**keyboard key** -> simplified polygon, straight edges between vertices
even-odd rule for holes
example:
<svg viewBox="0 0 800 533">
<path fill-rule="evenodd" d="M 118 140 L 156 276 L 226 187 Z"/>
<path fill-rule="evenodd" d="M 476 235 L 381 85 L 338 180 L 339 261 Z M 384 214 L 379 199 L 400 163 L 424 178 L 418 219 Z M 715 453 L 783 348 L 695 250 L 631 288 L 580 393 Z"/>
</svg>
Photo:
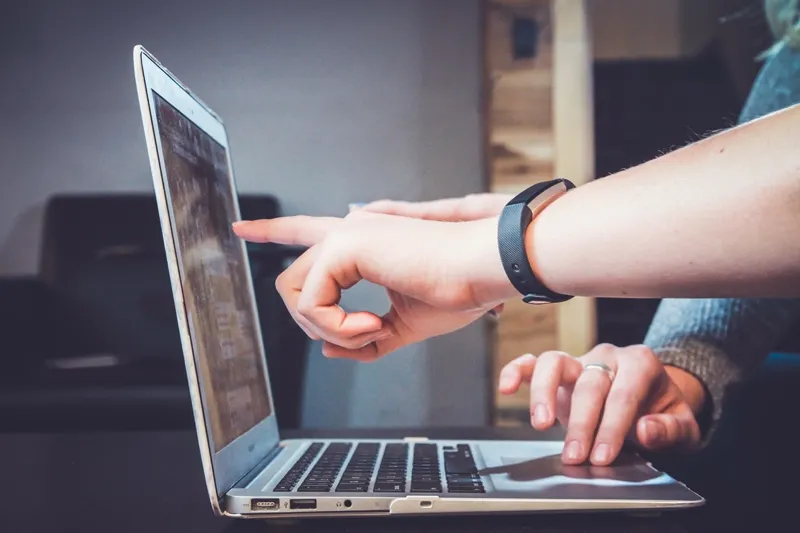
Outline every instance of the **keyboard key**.
<svg viewBox="0 0 800 533">
<path fill-rule="evenodd" d="M 473 456 L 469 445 L 461 444 L 456 447 L 456 451 L 447 451 L 443 454 L 444 458 L 445 476 L 448 488 L 448 492 L 455 493 L 484 493 L 485 491 L 480 475 L 475 464 Z"/>
<path fill-rule="evenodd" d="M 411 493 L 417 493 L 421 492 L 424 493 L 438 493 L 442 492 L 441 485 L 438 483 L 429 483 L 412 481 L 411 486 Z"/>
<path fill-rule="evenodd" d="M 373 492 L 388 492 L 401 493 L 405 492 L 405 479 L 401 482 L 396 483 L 386 482 L 376 482 L 373 488 Z"/>
<path fill-rule="evenodd" d="M 273 490 L 277 492 L 291 492 L 299 481 L 305 474 L 309 467 L 316 458 L 323 447 L 323 443 L 312 443 L 303 454 L 295 463 L 278 483 Z"/>
<path fill-rule="evenodd" d="M 419 443 L 414 446 L 412 468 L 410 492 L 434 493 L 438 493 L 442 492 L 439 458 L 437 445 L 432 443 Z"/>
<path fill-rule="evenodd" d="M 409 445 L 405 443 L 389 443 L 384 447 L 384 451 L 378 471 L 373 489 L 376 492 L 394 492 L 405 493 L 408 459 L 408 455 Z"/>
<path fill-rule="evenodd" d="M 356 447 L 344 472 L 336 488 L 336 492 L 367 492 L 369 488 L 380 447 L 380 443 L 359 443 Z"/>
<path fill-rule="evenodd" d="M 475 464 L 471 457 L 466 457 L 457 452 L 448 452 L 444 454 L 445 472 L 449 474 L 473 474 L 476 470 Z"/>
<path fill-rule="evenodd" d="M 478 487 L 462 487 L 448 488 L 448 493 L 460 494 L 464 493 L 469 494 L 480 494 L 485 493 L 485 489 L 482 486 Z"/>
<path fill-rule="evenodd" d="M 343 465 L 352 447 L 352 443 L 340 443 L 338 442 L 329 444 L 306 478 L 298 489 L 298 492 L 329 492 Z"/>
</svg>

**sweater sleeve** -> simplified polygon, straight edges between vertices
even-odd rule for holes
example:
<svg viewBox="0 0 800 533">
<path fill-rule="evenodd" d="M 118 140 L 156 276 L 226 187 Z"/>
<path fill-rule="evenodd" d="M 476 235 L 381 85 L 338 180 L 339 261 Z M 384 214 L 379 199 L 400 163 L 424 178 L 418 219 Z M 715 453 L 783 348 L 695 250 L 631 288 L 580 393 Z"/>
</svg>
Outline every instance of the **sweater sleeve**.
<svg viewBox="0 0 800 533">
<path fill-rule="evenodd" d="M 652 323 L 644 343 L 650 347 L 664 364 L 680 368 L 694 375 L 705 385 L 711 401 L 712 429 L 720 416 L 725 395 L 728 388 L 757 369 L 769 353 L 789 330 L 800 318 L 800 300 L 782 299 L 670 299 L 662 301 Z"/>
</svg>

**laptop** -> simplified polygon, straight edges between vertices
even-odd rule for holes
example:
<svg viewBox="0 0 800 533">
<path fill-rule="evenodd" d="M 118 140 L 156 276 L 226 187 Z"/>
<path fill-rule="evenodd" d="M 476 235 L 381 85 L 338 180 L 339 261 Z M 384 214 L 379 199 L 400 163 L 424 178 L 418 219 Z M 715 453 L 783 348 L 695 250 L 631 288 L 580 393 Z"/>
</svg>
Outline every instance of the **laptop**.
<svg viewBox="0 0 800 533">
<path fill-rule="evenodd" d="M 626 452 L 610 467 L 564 466 L 560 459 L 563 441 L 499 441 L 403 439 L 280 439 L 245 244 L 232 233 L 230 225 L 240 217 L 229 142 L 222 119 L 140 45 L 134 50 L 135 76 L 181 338 L 203 470 L 213 511 L 218 515 L 250 518 L 337 517 L 445 514 L 663 510 L 699 506 L 704 498 L 636 455 Z"/>
</svg>

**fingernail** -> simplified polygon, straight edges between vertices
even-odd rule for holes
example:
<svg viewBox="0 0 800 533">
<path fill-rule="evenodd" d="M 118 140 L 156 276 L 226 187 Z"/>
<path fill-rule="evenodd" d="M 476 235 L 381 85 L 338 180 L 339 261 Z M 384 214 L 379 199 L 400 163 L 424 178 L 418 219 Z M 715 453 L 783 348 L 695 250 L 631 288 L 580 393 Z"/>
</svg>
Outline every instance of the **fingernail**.
<svg viewBox="0 0 800 533">
<path fill-rule="evenodd" d="M 537 404 L 534 410 L 534 420 L 536 426 L 543 426 L 548 423 L 549 418 L 549 414 L 547 406 L 543 404 Z"/>
<path fill-rule="evenodd" d="M 564 455 L 567 460 L 574 461 L 578 460 L 581 452 L 581 444 L 577 441 L 573 440 L 568 443 L 564 451 Z"/>
<path fill-rule="evenodd" d="M 610 446 L 604 443 L 600 443 L 595 449 L 593 455 L 593 462 L 603 463 L 607 462 L 610 456 Z"/>
<path fill-rule="evenodd" d="M 645 432 L 647 436 L 648 440 L 652 441 L 652 443 L 658 443 L 662 438 L 662 428 L 660 424 L 652 420 L 648 420 L 645 424 Z"/>
<path fill-rule="evenodd" d="M 513 378 L 510 376 L 505 375 L 501 375 L 499 382 L 499 388 L 505 389 L 510 388 L 513 384 Z"/>
<path fill-rule="evenodd" d="M 354 211 L 362 208 L 367 204 L 365 203 L 350 203 L 348 207 L 350 211 Z"/>
<path fill-rule="evenodd" d="M 237 227 L 248 223 L 250 221 L 243 220 L 239 220 L 241 221 L 236 221 L 232 223 L 233 227 Z"/>
</svg>

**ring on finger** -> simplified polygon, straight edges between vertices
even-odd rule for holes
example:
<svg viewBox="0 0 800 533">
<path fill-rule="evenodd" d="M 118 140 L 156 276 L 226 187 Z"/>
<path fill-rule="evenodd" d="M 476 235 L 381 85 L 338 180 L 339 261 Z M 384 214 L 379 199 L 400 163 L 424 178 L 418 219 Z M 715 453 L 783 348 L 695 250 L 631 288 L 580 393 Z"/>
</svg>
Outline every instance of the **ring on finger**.
<svg viewBox="0 0 800 533">
<path fill-rule="evenodd" d="M 599 370 L 605 373 L 612 383 L 615 377 L 615 372 L 607 365 L 603 363 L 597 362 L 592 363 L 584 364 L 583 372 L 590 370 Z"/>
</svg>

